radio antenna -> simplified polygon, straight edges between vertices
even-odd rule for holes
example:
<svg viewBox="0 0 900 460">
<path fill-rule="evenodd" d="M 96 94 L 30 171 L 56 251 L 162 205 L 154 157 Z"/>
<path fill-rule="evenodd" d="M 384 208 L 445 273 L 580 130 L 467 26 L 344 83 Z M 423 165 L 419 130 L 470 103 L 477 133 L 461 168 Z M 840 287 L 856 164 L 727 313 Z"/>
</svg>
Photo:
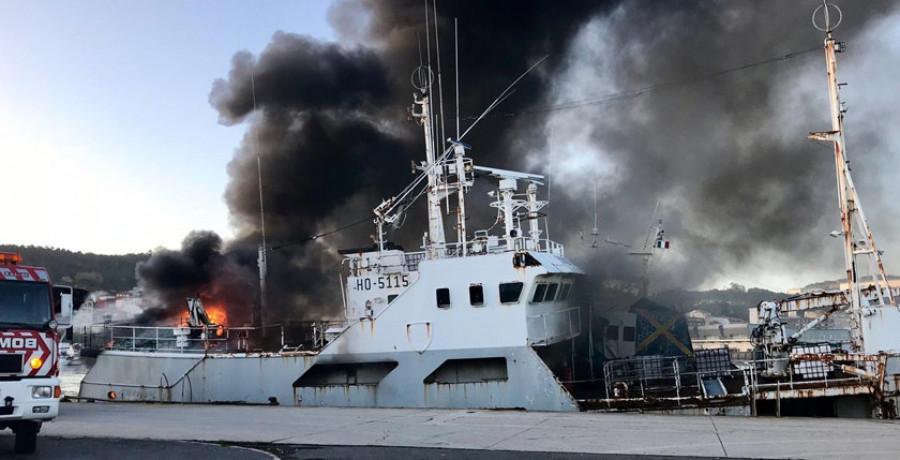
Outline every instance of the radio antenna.
<svg viewBox="0 0 900 460">
<path fill-rule="evenodd" d="M 261 168 L 261 157 L 259 149 L 258 130 L 254 124 L 251 128 L 254 133 L 254 148 L 256 152 L 258 172 L 258 180 L 260 209 L 261 243 L 259 247 L 258 259 L 260 298 L 256 320 L 258 327 L 265 327 L 265 322 L 263 313 L 266 309 L 266 287 L 267 265 L 266 232 L 264 212 L 263 186 Z M 255 90 L 255 66 L 251 71 L 251 84 L 254 112 L 258 111 Z"/>
<path fill-rule="evenodd" d="M 443 145 L 446 139 L 445 132 L 443 102 L 442 75 L 441 66 L 439 38 L 438 17 L 437 13 L 436 0 L 433 0 L 433 6 L 434 26 L 436 46 L 437 71 L 438 79 L 438 92 L 439 98 L 438 102 L 440 114 L 440 135 L 438 138 L 441 145 Z"/>
<path fill-rule="evenodd" d="M 455 53 L 455 78 L 456 116 L 456 139 L 459 139 L 460 135 L 460 121 L 459 98 L 459 64 L 458 41 L 458 19 L 454 17 L 454 31 Z"/>
<path fill-rule="evenodd" d="M 426 61 L 429 72 L 429 74 L 432 74 L 431 65 L 430 31 L 429 10 L 429 4 L 428 0 L 424 0 L 425 12 L 424 19 L 425 17 L 426 35 Z M 432 103 L 428 105 L 428 118 L 427 120 L 430 125 L 433 133 L 436 130 L 437 124 L 433 115 L 434 111 Z M 434 138 L 430 140 L 433 150 L 438 151 L 438 145 Z M 430 81 L 426 90 L 430 98 L 432 86 Z M 436 138 L 440 136 L 432 136 Z"/>
<path fill-rule="evenodd" d="M 425 66 L 424 65 L 421 42 L 421 37 L 417 31 L 417 40 L 419 59 L 419 67 Z"/>
</svg>

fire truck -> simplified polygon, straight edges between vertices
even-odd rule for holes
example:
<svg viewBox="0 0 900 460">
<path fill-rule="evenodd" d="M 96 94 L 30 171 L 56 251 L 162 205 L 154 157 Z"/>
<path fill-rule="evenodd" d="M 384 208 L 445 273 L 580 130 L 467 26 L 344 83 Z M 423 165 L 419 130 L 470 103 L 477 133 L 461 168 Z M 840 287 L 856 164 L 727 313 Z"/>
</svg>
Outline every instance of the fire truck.
<svg viewBox="0 0 900 460">
<path fill-rule="evenodd" d="M 59 377 L 59 329 L 71 322 L 72 306 L 72 289 L 67 287 L 57 287 L 58 294 L 54 296 L 54 289 L 46 269 L 21 265 L 21 254 L 0 252 L 0 431 L 10 427 L 15 434 L 15 452 L 20 453 L 30 453 L 35 450 L 37 437 L 43 422 L 53 420 L 58 414 L 61 391 Z M 60 313 L 57 317 L 57 305 Z"/>
</svg>

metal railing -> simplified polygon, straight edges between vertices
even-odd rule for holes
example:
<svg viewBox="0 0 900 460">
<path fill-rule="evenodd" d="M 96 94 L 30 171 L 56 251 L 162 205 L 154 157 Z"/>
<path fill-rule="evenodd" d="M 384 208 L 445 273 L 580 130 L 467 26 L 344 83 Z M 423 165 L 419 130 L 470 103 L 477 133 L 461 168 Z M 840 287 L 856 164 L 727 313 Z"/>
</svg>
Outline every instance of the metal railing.
<svg viewBox="0 0 900 460">
<path fill-rule="evenodd" d="M 321 349 L 336 337 L 329 336 L 336 333 L 331 331 L 339 330 L 343 332 L 345 323 L 340 321 L 321 321 L 312 323 L 313 344 L 313 348 L 317 350 Z"/>
<path fill-rule="evenodd" d="M 500 237 L 477 238 L 465 242 L 466 252 L 469 255 L 474 255 L 505 252 L 510 250 L 519 251 L 523 251 L 527 250 L 532 251 L 549 253 L 563 257 L 564 255 L 564 246 L 560 243 L 547 239 L 535 239 L 525 236 L 512 238 Z M 444 254 L 451 257 L 462 256 L 462 244 L 455 242 L 444 245 Z"/>
<path fill-rule="evenodd" d="M 284 349 L 284 328 L 281 324 L 257 328 L 253 327 L 188 327 L 184 326 L 164 327 L 115 325 L 96 325 L 73 329 L 73 343 L 80 343 L 84 349 L 156 352 L 192 353 L 233 353 L 267 351 L 278 351 Z"/>
<path fill-rule="evenodd" d="M 831 354 L 792 356 L 788 358 L 771 358 L 749 361 L 744 368 L 748 375 L 750 385 L 753 390 L 757 392 L 772 390 L 806 390 L 818 388 L 824 389 L 840 387 L 851 385 L 867 385 L 876 383 L 880 380 L 878 361 L 869 358 L 877 358 L 878 355 L 860 356 L 858 361 L 854 362 L 854 366 L 835 364 L 835 356 L 842 356 Z M 771 364 L 775 361 L 787 360 L 787 370 L 783 377 L 770 377 L 766 379 L 766 370 L 772 368 Z M 851 362 L 852 359 L 843 360 L 839 358 L 840 362 Z"/>
<path fill-rule="evenodd" d="M 781 400 L 866 394 L 882 397 L 886 358 L 897 354 L 861 355 L 819 354 L 792 355 L 788 360 L 787 370 L 783 376 L 766 375 L 766 370 L 771 368 L 771 359 L 750 360 L 738 367 L 728 361 L 727 365 L 716 359 L 711 361 L 696 357 L 638 356 L 607 361 L 603 367 L 603 384 L 605 399 L 579 399 L 584 403 L 593 403 L 608 408 L 622 408 L 647 407 L 665 402 L 675 406 L 705 404 L 711 401 L 721 401 L 728 404 L 749 405 L 751 414 L 756 414 L 757 401 L 776 401 L 776 415 L 780 415 Z M 728 350 L 722 348 L 725 358 Z"/>
<path fill-rule="evenodd" d="M 452 242 L 446 243 L 435 253 L 437 257 L 463 257 L 463 250 L 465 246 L 465 254 L 469 256 L 507 252 L 511 250 L 516 251 L 525 251 L 544 252 L 564 257 L 564 246 L 560 243 L 547 239 L 535 239 L 528 237 L 517 237 L 513 238 L 497 237 L 482 238 L 478 237 L 464 243 Z M 389 267 L 402 267 L 408 272 L 418 271 L 420 262 L 429 257 L 429 251 L 403 252 L 403 258 L 398 260 L 395 264 L 384 265 L 381 261 L 379 265 L 367 266 L 355 265 L 359 259 L 356 255 L 346 256 L 343 262 L 345 264 L 347 273 L 351 276 L 362 276 L 374 269 Z"/>
<path fill-rule="evenodd" d="M 733 370 L 713 369 L 701 372 L 696 370 L 696 360 L 692 357 L 667 357 L 655 355 L 612 360 L 605 363 L 603 369 L 605 393 L 607 400 L 641 398 L 673 398 L 677 401 L 683 397 L 703 397 L 703 377 L 719 377 L 724 372 L 733 372 Z"/>
<path fill-rule="evenodd" d="M 426 254 L 423 250 L 419 252 L 408 252 L 404 253 L 404 262 L 408 271 L 418 271 L 419 262 L 425 258 Z"/>
</svg>

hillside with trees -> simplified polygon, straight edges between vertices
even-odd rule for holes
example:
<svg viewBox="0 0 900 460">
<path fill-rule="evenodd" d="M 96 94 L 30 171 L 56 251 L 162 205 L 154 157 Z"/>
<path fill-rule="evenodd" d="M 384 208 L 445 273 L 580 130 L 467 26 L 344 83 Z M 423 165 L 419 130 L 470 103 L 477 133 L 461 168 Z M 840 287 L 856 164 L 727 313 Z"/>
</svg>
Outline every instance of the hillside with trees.
<svg viewBox="0 0 900 460">
<path fill-rule="evenodd" d="M 129 290 L 136 286 L 135 269 L 136 264 L 149 258 L 149 254 L 104 255 L 92 253 L 76 252 L 64 249 L 38 246 L 27 246 L 0 244 L 0 252 L 16 252 L 21 254 L 25 265 L 45 267 L 49 271 L 51 278 L 55 283 L 72 285 L 90 291 L 101 290 L 117 292 Z"/>
<path fill-rule="evenodd" d="M 716 289 L 705 291 L 692 291 L 680 289 L 676 289 L 660 292 L 652 296 L 653 300 L 682 313 L 686 313 L 695 309 L 701 309 L 711 313 L 715 316 L 724 316 L 744 319 L 748 319 L 748 310 L 764 300 L 778 300 L 786 298 L 787 294 L 756 288 L 746 288 L 742 285 L 733 282 L 727 289 Z"/>
</svg>

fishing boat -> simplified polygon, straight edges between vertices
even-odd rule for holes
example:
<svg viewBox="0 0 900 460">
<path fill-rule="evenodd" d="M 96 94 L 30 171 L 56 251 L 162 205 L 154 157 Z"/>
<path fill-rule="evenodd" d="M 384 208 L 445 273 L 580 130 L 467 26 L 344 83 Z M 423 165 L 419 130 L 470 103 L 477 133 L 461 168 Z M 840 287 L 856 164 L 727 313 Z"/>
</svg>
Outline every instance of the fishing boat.
<svg viewBox="0 0 900 460">
<path fill-rule="evenodd" d="M 204 334 L 205 347 L 192 346 L 190 333 L 176 328 L 132 328 L 114 334 L 133 337 L 102 353 L 81 384 L 81 398 L 138 401 L 272 403 L 318 406 L 475 408 L 517 408 L 560 411 L 577 410 L 579 405 L 557 376 L 571 374 L 567 346 L 582 330 L 580 305 L 575 304 L 576 283 L 584 272 L 566 258 L 563 245 L 546 238 L 542 210 L 549 202 L 539 199 L 538 191 L 545 181 L 541 175 L 477 165 L 467 154 L 468 146 L 460 140 L 436 142 L 431 70 L 418 68 L 412 113 L 424 132 L 425 159 L 416 166 L 420 173 L 407 188 L 374 208 L 377 241 L 374 247 L 343 250 L 342 277 L 345 321 L 315 323 L 313 348 L 297 350 L 253 351 L 234 343 L 242 331 L 220 333 L 222 347 L 215 347 L 216 334 Z M 385 227 L 398 221 L 421 195 L 425 197 L 428 220 L 420 251 L 405 251 L 385 239 Z M 493 186 L 487 206 L 496 210 L 499 229 L 468 230 L 467 195 L 477 180 L 490 181 Z M 445 235 L 445 209 L 455 216 L 456 237 L 449 242 Z"/>
</svg>

